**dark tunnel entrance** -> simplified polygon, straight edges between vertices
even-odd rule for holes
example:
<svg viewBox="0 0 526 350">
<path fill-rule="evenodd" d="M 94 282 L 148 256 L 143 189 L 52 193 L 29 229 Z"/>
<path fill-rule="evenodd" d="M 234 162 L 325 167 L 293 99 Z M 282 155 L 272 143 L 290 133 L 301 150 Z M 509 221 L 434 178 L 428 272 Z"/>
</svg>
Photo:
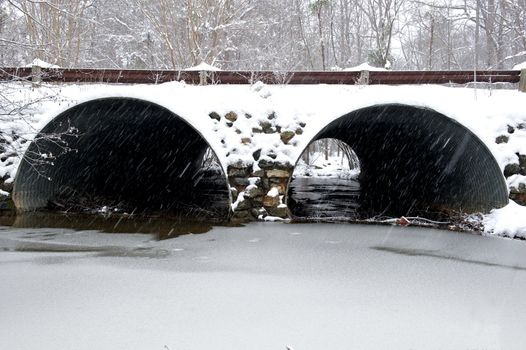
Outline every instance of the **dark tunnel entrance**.
<svg viewBox="0 0 526 350">
<path fill-rule="evenodd" d="M 192 215 L 205 216 L 212 219 L 227 219 L 229 212 L 229 192 L 226 178 L 220 166 L 214 163 L 203 166 L 214 156 L 205 140 L 196 130 L 179 117 L 161 106 L 137 99 L 123 98 L 108 98 L 83 103 L 62 113 L 47 125 L 28 148 L 15 180 L 13 198 L 17 209 L 23 211 L 44 209 L 82 211 L 103 207 L 141 214 Z"/>
<path fill-rule="evenodd" d="M 385 216 L 397 217 L 404 216 L 421 216 L 429 218 L 441 218 L 462 213 L 488 212 L 492 209 L 504 206 L 508 201 L 508 192 L 502 172 L 490 151 L 471 131 L 455 121 L 433 110 L 404 105 L 393 104 L 368 107 L 350 113 L 330 123 L 315 136 L 313 141 L 328 138 L 338 139 L 351 147 L 356 153 L 360 162 L 360 174 L 358 178 L 360 191 L 356 205 L 359 219 Z M 294 193 L 289 192 L 289 205 L 294 216 L 294 206 L 306 206 L 294 197 Z M 319 211 L 323 210 L 323 205 L 318 203 Z M 330 207 L 332 203 L 325 203 Z"/>
</svg>

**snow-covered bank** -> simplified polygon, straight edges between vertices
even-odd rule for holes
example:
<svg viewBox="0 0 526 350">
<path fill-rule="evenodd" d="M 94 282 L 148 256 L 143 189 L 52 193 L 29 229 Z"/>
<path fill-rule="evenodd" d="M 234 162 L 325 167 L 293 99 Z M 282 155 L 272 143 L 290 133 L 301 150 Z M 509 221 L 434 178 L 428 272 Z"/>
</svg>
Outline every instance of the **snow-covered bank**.
<svg viewBox="0 0 526 350">
<path fill-rule="evenodd" d="M 526 303 L 521 302 L 526 284 L 526 243 L 428 229 L 347 225 L 293 225 L 262 223 L 240 228 L 217 228 L 204 235 L 190 235 L 159 242 L 146 235 L 104 234 L 96 232 L 55 229 L 3 229 L 0 238 L 0 348 L 23 350 L 81 349 L 136 350 L 283 349 L 287 346 L 301 350 L 338 349 L 525 349 L 526 341 L 523 325 L 526 321 Z M 53 253 L 46 248 L 54 246 L 64 248 Z"/>
<path fill-rule="evenodd" d="M 518 205 L 513 201 L 511 199 L 509 204 L 503 208 L 492 210 L 490 214 L 485 215 L 483 222 L 484 226 L 484 233 L 486 234 L 503 236 L 513 238 L 521 238 L 526 239 L 526 207 Z"/>
</svg>

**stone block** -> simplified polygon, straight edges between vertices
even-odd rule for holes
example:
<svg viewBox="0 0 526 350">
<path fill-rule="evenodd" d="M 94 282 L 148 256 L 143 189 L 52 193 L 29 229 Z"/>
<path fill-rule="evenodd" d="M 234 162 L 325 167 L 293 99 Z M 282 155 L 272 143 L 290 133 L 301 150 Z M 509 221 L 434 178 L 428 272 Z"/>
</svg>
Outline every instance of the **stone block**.
<svg viewBox="0 0 526 350">
<path fill-rule="evenodd" d="M 263 150 L 259 149 L 255 151 L 254 151 L 252 155 L 254 160 L 257 161 L 258 161 L 261 155 L 261 151 Z"/>
<path fill-rule="evenodd" d="M 215 120 L 219 121 L 221 120 L 221 116 L 216 112 L 211 112 L 209 115 L 210 118 Z"/>
<path fill-rule="evenodd" d="M 268 213 L 272 216 L 283 218 L 288 218 L 289 216 L 288 208 L 285 206 L 280 206 L 282 207 L 278 207 L 268 208 Z"/>
<path fill-rule="evenodd" d="M 260 197 L 264 194 L 263 193 L 261 189 L 257 187 L 250 187 L 245 190 L 245 197 L 253 199 L 253 198 Z"/>
<path fill-rule="evenodd" d="M 250 200 L 253 208 L 254 207 L 262 207 L 263 205 L 263 196 L 261 195 L 262 196 L 258 196 L 254 198 L 251 198 Z"/>
<path fill-rule="evenodd" d="M 518 187 L 511 187 L 510 189 L 510 193 L 515 194 L 526 194 L 526 184 L 520 182 Z"/>
<path fill-rule="evenodd" d="M 501 135 L 497 137 L 495 141 L 497 144 L 508 143 L 509 139 L 509 137 L 505 135 Z"/>
<path fill-rule="evenodd" d="M 510 199 L 511 199 L 517 203 L 518 204 L 524 206 L 526 206 L 526 195 L 510 195 Z"/>
<path fill-rule="evenodd" d="M 252 143 L 252 139 L 248 137 L 243 137 L 245 138 L 241 138 L 241 143 L 246 145 Z"/>
<path fill-rule="evenodd" d="M 13 211 L 17 210 L 12 199 L 8 196 L 7 197 L 3 196 L 0 195 L 0 210 Z"/>
<path fill-rule="evenodd" d="M 267 121 L 261 121 L 260 120 L 259 125 L 261 129 L 264 133 L 273 133 L 272 126 L 273 125 L 269 122 Z"/>
<path fill-rule="evenodd" d="M 229 165 L 227 172 L 229 177 L 244 177 L 248 176 L 251 172 L 249 168 L 238 168 L 230 167 Z"/>
<path fill-rule="evenodd" d="M 260 159 L 258 163 L 258 166 L 263 169 L 270 169 L 275 167 L 276 163 L 276 162 L 265 159 Z"/>
<path fill-rule="evenodd" d="M 270 182 L 268 178 L 264 177 L 262 179 L 261 187 L 266 191 L 268 191 L 270 188 Z"/>
<path fill-rule="evenodd" d="M 226 119 L 232 122 L 235 122 L 238 118 L 237 114 L 235 112 L 231 111 L 232 112 L 228 112 L 225 116 L 225 120 Z"/>
<path fill-rule="evenodd" d="M 242 161 L 238 161 L 233 163 L 232 163 L 227 166 L 230 168 L 238 168 L 238 169 L 250 167 L 248 165 Z"/>
<path fill-rule="evenodd" d="M 248 179 L 245 177 L 232 177 L 228 180 L 237 188 L 239 187 L 237 186 L 243 186 L 245 187 L 249 185 L 250 184 Z"/>
<path fill-rule="evenodd" d="M 288 144 L 289 141 L 295 136 L 295 132 L 291 131 L 284 131 L 280 133 L 280 137 L 283 143 Z"/>
<path fill-rule="evenodd" d="M 0 190 L 6 191 L 7 192 L 12 193 L 14 184 L 14 182 L 7 182 L 5 181 L 9 178 L 8 177 L 7 175 L 1 178 L 0 179 Z"/>
<path fill-rule="evenodd" d="M 267 216 L 268 216 L 268 212 L 263 208 L 253 208 L 251 211 L 252 216 L 256 218 L 259 218 L 261 215 L 262 217 L 263 218 Z"/>
<path fill-rule="evenodd" d="M 263 204 L 265 208 L 277 207 L 280 203 L 280 201 L 279 196 L 271 197 L 273 196 L 264 196 L 263 200 Z"/>
<path fill-rule="evenodd" d="M 239 202 L 236 208 L 236 211 L 239 211 L 248 210 L 252 208 L 251 202 L 249 200 L 245 199 L 243 201 Z"/>
<path fill-rule="evenodd" d="M 507 178 L 513 175 L 519 174 L 521 170 L 519 164 L 515 163 L 511 164 L 507 164 L 505 167 L 504 172 L 504 176 Z"/>
<path fill-rule="evenodd" d="M 290 172 L 286 170 L 276 169 L 269 169 L 271 170 L 267 170 L 266 173 L 267 177 L 272 178 L 287 178 L 291 176 L 291 174 Z"/>
<path fill-rule="evenodd" d="M 250 210 L 236 210 L 233 215 L 233 218 L 236 219 L 247 220 L 251 218 L 251 215 Z"/>
</svg>

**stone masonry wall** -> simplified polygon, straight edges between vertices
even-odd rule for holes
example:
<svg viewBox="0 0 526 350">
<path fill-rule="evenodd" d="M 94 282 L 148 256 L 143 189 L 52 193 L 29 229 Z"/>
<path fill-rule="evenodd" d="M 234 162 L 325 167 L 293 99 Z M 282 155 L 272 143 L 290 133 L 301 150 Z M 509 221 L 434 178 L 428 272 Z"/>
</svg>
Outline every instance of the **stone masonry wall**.
<svg viewBox="0 0 526 350">
<path fill-rule="evenodd" d="M 526 179 L 520 180 L 517 176 L 526 176 L 526 154 L 516 153 L 517 157 L 517 161 L 506 165 L 504 171 L 504 175 L 509 183 L 511 181 L 510 190 L 510 198 L 521 205 L 526 205 Z M 508 125 L 507 133 L 499 136 L 495 140 L 497 144 L 508 143 L 512 137 L 513 138 L 516 133 L 522 133 L 526 132 L 526 122 L 515 125 Z"/>
<path fill-rule="evenodd" d="M 250 161 L 237 161 L 227 166 L 227 172 L 232 198 L 233 220 L 238 221 L 267 220 L 286 219 L 290 218 L 290 213 L 286 204 L 286 199 L 288 184 L 294 169 L 294 165 L 287 161 L 277 161 L 277 154 L 273 151 L 264 151 L 260 148 L 256 149 L 252 148 L 252 139 L 255 134 L 275 135 L 273 139 L 278 140 L 284 145 L 288 145 L 295 136 L 303 133 L 304 123 L 300 123 L 294 130 L 284 130 L 277 122 L 277 115 L 273 112 L 268 114 L 267 119 L 254 122 L 248 137 L 246 130 L 238 132 L 240 146 L 251 150 L 252 157 Z M 226 126 L 237 131 L 236 121 L 238 120 L 238 115 L 231 111 L 222 116 L 216 112 L 209 113 L 210 118 L 218 122 L 226 120 Z M 245 113 L 244 118 L 251 119 L 250 115 Z"/>
</svg>

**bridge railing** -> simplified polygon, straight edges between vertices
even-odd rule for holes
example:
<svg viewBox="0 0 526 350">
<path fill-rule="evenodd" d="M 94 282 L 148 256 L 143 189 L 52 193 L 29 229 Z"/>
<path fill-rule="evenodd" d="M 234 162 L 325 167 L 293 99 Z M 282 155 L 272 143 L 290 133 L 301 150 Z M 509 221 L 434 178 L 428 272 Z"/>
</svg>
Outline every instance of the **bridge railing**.
<svg viewBox="0 0 526 350">
<path fill-rule="evenodd" d="M 40 68 L 25 68 L 8 67 L 0 69 L 0 80 L 20 80 L 52 82 L 66 82 L 93 83 L 97 82 L 110 83 L 139 84 L 155 84 L 167 82 L 184 80 L 188 84 L 249 84 L 259 81 L 269 84 L 389 84 L 397 85 L 408 84 L 464 84 L 474 82 L 499 83 L 519 83 L 520 87 L 526 89 L 526 70 L 521 71 L 517 70 L 486 70 L 470 71 L 466 70 L 450 71 L 308 71 L 275 72 L 271 71 L 225 71 L 207 72 L 176 70 L 146 70 L 100 69 Z"/>
</svg>

